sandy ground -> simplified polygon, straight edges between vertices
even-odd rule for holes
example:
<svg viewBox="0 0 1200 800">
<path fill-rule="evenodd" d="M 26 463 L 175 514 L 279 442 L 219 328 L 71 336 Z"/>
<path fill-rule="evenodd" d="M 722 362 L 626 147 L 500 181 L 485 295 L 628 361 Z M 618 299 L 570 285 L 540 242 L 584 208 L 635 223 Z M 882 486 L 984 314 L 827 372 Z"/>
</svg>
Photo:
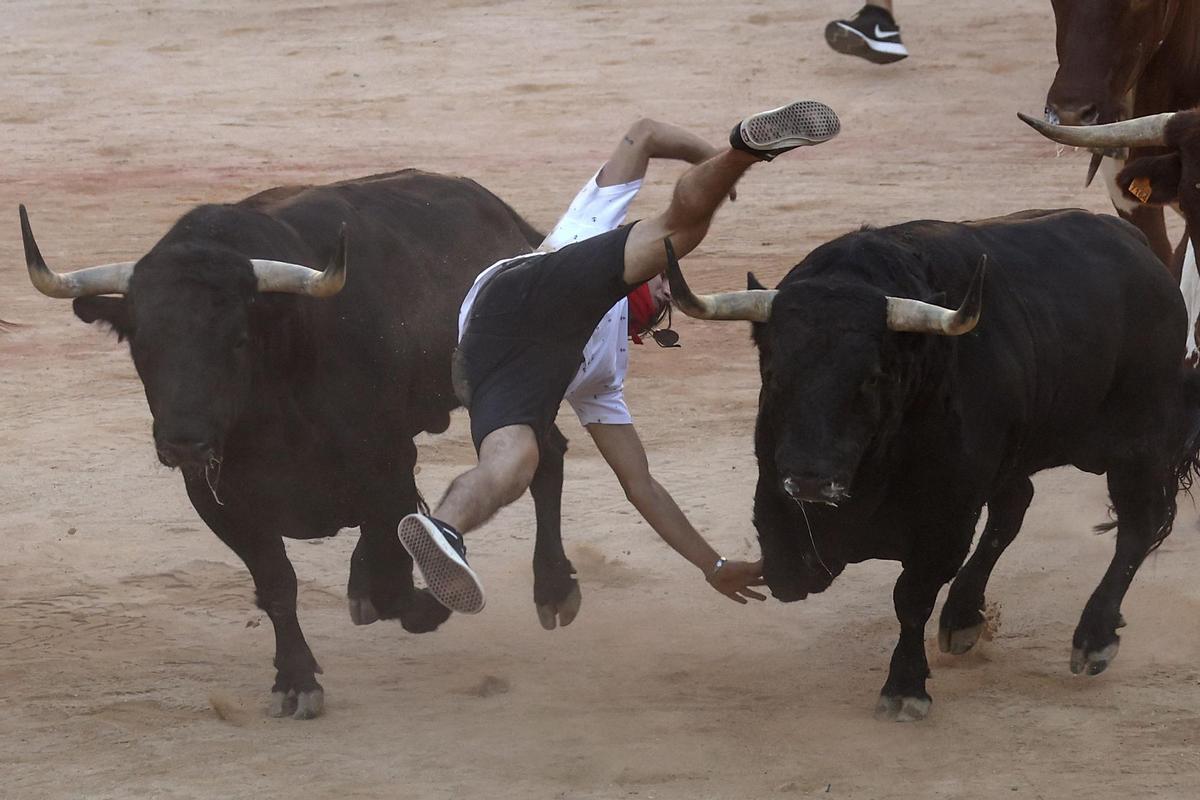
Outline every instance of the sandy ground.
<svg viewBox="0 0 1200 800">
<path fill-rule="evenodd" d="M 145 402 L 124 345 L 74 319 L 67 304 L 36 295 L 24 277 L 15 204 L 28 203 L 46 258 L 59 269 L 139 256 L 188 206 L 290 182 L 320 182 L 411 165 L 475 177 L 545 228 L 631 120 L 646 114 L 682 123 L 719 141 L 737 115 L 799 96 L 818 96 L 840 110 L 845 131 L 835 143 L 753 170 L 687 268 L 702 289 L 736 288 L 749 268 L 771 283 L 815 245 L 863 223 L 989 216 L 1029 207 L 1109 208 L 1101 190 L 1081 187 L 1087 158 L 1048 146 L 1014 120 L 1015 110 L 1038 111 L 1055 66 L 1049 2 L 904 0 L 900 16 L 913 58 L 885 69 L 835 55 L 822 43 L 822 25 L 853 2 L 485 2 L 288 4 L 279 0 L 111 3 L 8 0 L 0 24 L 1 209 L 0 317 L 26 325 L 0 337 L 0 794 L 7 798 L 472 798 L 707 798 L 816 796 L 835 798 L 1195 798 L 1200 779 L 1200 546 L 1194 508 L 1186 505 L 1175 536 L 1145 565 L 1127 599 L 1121 658 L 1100 678 L 1072 678 L 1067 668 L 1071 631 L 1113 548 L 1089 526 L 1106 518 L 1103 480 L 1066 470 L 1043 475 L 1023 535 L 997 570 L 989 595 L 1001 612 L 998 635 L 965 658 L 933 657 L 933 713 L 920 725 L 879 724 L 870 715 L 897 632 L 889 597 L 895 564 L 852 566 L 829 592 L 800 604 L 738 607 L 714 594 L 639 521 L 572 418 L 564 529 L 584 586 L 584 611 L 572 628 L 544 633 L 531 607 L 532 504 L 521 501 L 473 539 L 474 561 L 491 588 L 487 612 L 418 638 L 389 623 L 353 628 L 343 593 L 356 532 L 289 547 L 301 581 L 301 620 L 326 674 L 327 714 L 312 723 L 264 717 L 273 638 L 242 566 L 194 516 L 176 476 L 155 463 Z M 629 394 L 658 475 L 718 546 L 730 556 L 756 552 L 749 518 L 757 370 L 745 327 L 677 321 L 684 349 L 637 351 Z M 460 417 L 447 435 L 423 443 L 421 487 L 435 497 L 472 456 Z M 662 204 L 676 169 L 656 166 L 634 213 Z"/>
</svg>

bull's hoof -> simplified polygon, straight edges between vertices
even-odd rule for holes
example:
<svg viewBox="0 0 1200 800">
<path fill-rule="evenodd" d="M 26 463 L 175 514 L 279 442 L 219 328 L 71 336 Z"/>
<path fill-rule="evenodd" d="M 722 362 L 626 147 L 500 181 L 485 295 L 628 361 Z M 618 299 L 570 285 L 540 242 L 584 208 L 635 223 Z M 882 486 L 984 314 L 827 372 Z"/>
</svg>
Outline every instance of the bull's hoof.
<svg viewBox="0 0 1200 800">
<path fill-rule="evenodd" d="M 1115 658 L 1119 649 L 1119 639 L 1098 650 L 1089 650 L 1085 647 L 1073 647 L 1070 663 L 1070 669 L 1073 674 L 1086 674 L 1090 676 L 1094 676 L 1104 672 Z"/>
<path fill-rule="evenodd" d="M 369 625 L 379 620 L 380 616 L 378 611 L 369 598 L 349 598 L 349 614 L 354 625 Z"/>
<path fill-rule="evenodd" d="M 270 716 L 277 718 L 290 717 L 297 720 L 306 720 L 315 718 L 320 715 L 323 709 L 324 697 L 322 688 L 298 692 L 292 690 L 288 692 L 278 691 L 273 692 L 268 712 Z"/>
<path fill-rule="evenodd" d="M 881 694 L 873 715 L 877 720 L 886 721 L 906 722 L 919 721 L 926 717 L 933 701 L 928 697 L 904 696 L 891 696 Z"/>
<path fill-rule="evenodd" d="M 985 626 L 982 622 L 970 627 L 954 630 L 946 628 L 939 628 L 938 639 L 939 648 L 941 652 L 956 655 L 961 655 L 966 653 L 974 647 L 983 632 Z"/>
<path fill-rule="evenodd" d="M 565 597 L 560 602 L 535 605 L 541 626 L 547 630 L 553 630 L 559 626 L 566 627 L 572 623 L 580 611 L 582 600 L 581 591 L 577 583 L 574 583 Z"/>
<path fill-rule="evenodd" d="M 451 611 L 441 604 L 425 589 L 413 591 L 410 603 L 400 611 L 401 624 L 404 630 L 410 633 L 419 634 L 433 632 L 450 617 Z"/>
</svg>

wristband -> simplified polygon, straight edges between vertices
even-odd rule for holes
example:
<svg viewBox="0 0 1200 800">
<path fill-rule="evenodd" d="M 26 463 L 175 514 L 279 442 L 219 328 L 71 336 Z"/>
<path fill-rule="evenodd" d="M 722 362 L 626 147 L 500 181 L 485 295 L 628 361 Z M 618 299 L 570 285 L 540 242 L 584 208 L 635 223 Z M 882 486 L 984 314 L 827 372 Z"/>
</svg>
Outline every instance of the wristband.
<svg viewBox="0 0 1200 800">
<path fill-rule="evenodd" d="M 723 557 L 719 557 L 707 575 L 706 578 L 711 581 L 725 565 L 728 561 Z"/>
</svg>

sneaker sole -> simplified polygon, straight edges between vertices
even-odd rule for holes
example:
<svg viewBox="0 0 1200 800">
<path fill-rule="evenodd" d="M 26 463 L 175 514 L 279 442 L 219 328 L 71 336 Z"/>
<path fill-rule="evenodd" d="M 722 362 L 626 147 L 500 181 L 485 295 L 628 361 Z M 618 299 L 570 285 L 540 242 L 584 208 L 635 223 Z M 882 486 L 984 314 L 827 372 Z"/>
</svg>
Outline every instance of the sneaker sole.
<svg viewBox="0 0 1200 800">
<path fill-rule="evenodd" d="M 445 540 L 441 533 L 429 522 L 415 515 L 408 515 L 401 521 L 398 531 L 400 542 L 412 558 L 431 593 L 444 606 L 454 612 L 465 614 L 479 613 L 484 607 L 485 601 L 483 587 L 476 574 Z"/>
<path fill-rule="evenodd" d="M 746 144 L 757 150 L 772 151 L 819 144 L 835 137 L 840 131 L 840 122 L 834 111 L 823 103 L 809 100 L 795 102 L 782 107 L 752 115 L 742 124 L 742 134 Z"/>
<path fill-rule="evenodd" d="M 871 39 L 859 31 L 843 23 L 834 21 L 828 24 L 825 30 L 825 38 L 830 47 L 839 53 L 856 56 L 877 64 L 893 63 L 908 57 L 908 51 L 901 42 L 879 42 Z"/>
</svg>

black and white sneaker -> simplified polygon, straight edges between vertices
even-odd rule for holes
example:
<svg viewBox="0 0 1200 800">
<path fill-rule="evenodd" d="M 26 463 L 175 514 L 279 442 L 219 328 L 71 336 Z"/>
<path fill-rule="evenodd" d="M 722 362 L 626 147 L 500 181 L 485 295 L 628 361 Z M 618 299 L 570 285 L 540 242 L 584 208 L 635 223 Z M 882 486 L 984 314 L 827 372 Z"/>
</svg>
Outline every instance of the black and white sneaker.
<svg viewBox="0 0 1200 800">
<path fill-rule="evenodd" d="M 478 577 L 466 561 L 466 549 L 462 536 L 452 527 L 424 514 L 412 513 L 403 518 L 398 529 L 399 539 L 416 564 L 430 592 L 444 606 L 452 611 L 465 614 L 476 614 L 484 608 L 485 602 L 483 587 Z"/>
<path fill-rule="evenodd" d="M 805 100 L 749 116 L 735 126 L 730 135 L 730 143 L 733 148 L 751 153 L 766 161 L 770 161 L 780 154 L 799 147 L 819 144 L 835 137 L 840 131 L 840 121 L 832 109 L 819 101 Z"/>
<path fill-rule="evenodd" d="M 825 30 L 826 41 L 837 52 L 860 57 L 877 64 L 891 63 L 907 58 L 908 52 L 901 40 L 899 28 L 890 11 L 881 7 L 868 3 L 851 20 L 837 20 L 829 23 Z"/>
</svg>

